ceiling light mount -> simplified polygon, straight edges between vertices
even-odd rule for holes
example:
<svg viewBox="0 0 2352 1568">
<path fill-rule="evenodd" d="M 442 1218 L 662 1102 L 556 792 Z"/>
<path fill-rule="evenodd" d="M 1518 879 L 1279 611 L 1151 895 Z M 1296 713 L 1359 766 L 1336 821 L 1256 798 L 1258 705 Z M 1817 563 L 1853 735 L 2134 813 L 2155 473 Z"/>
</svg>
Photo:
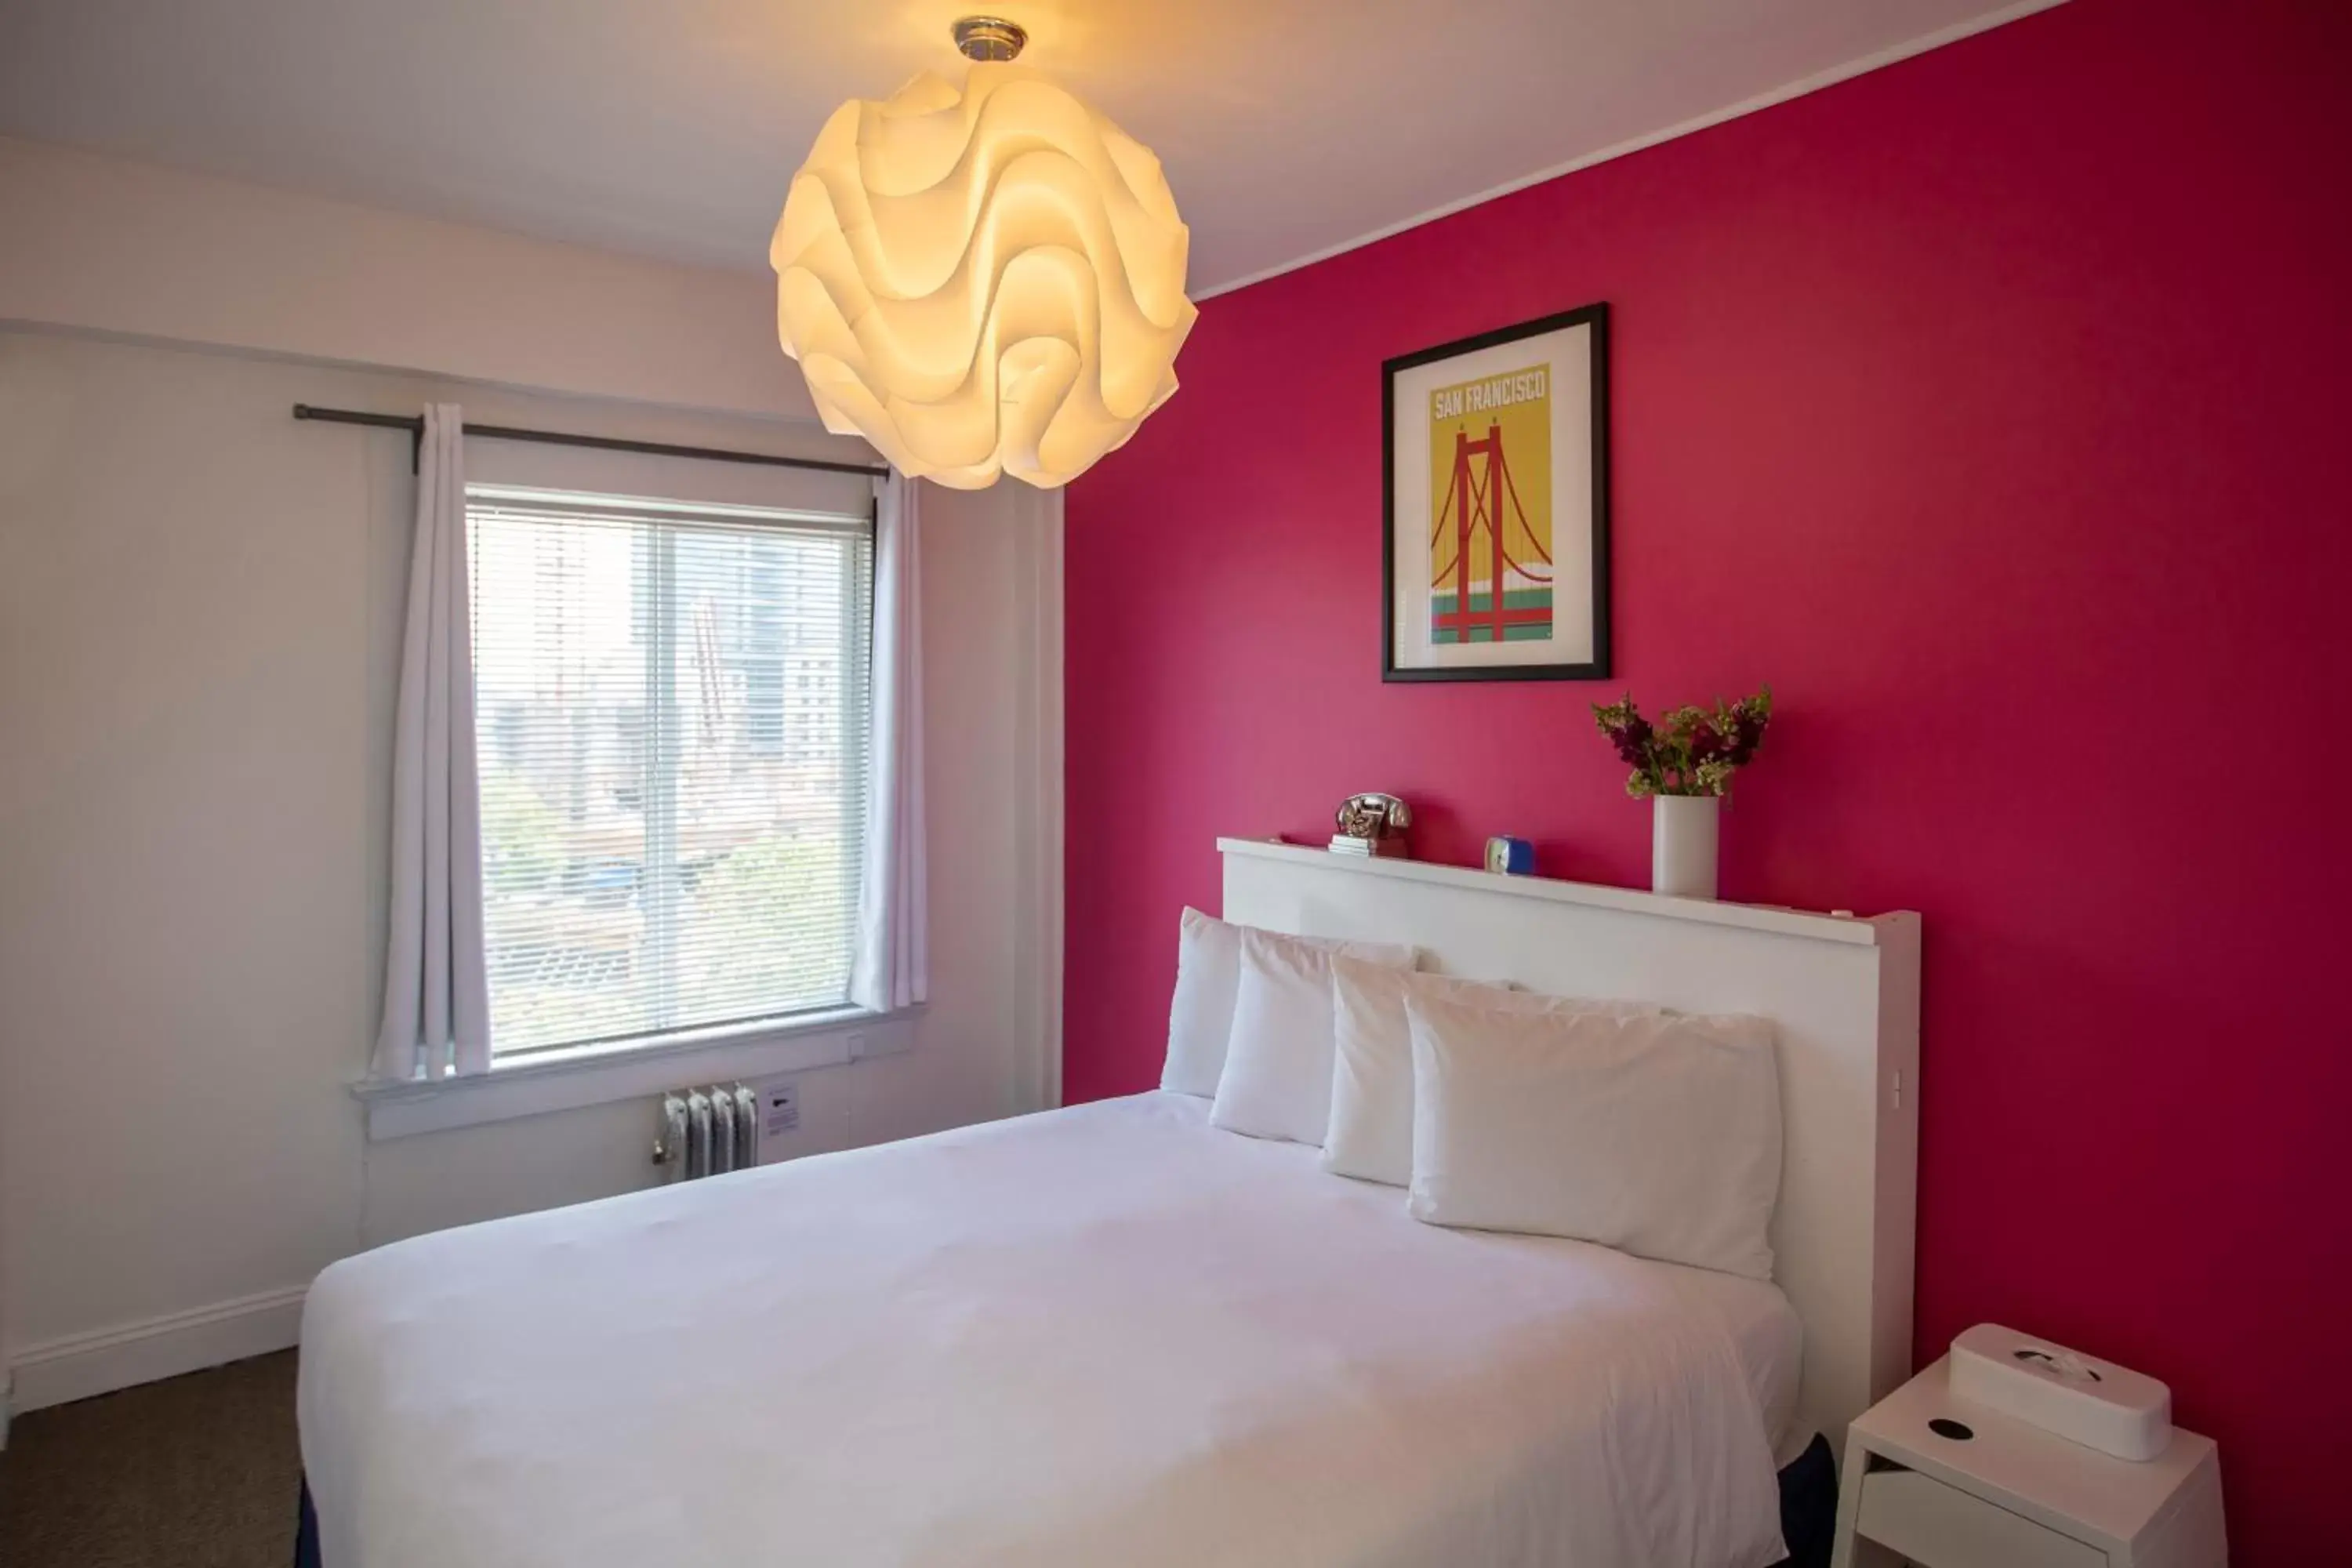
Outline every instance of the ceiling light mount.
<svg viewBox="0 0 2352 1568">
<path fill-rule="evenodd" d="M 957 19 L 950 29 L 958 49 L 974 62 L 1008 62 L 1017 58 L 1027 42 L 1026 29 L 1009 20 L 994 16 L 976 16 Z"/>
</svg>

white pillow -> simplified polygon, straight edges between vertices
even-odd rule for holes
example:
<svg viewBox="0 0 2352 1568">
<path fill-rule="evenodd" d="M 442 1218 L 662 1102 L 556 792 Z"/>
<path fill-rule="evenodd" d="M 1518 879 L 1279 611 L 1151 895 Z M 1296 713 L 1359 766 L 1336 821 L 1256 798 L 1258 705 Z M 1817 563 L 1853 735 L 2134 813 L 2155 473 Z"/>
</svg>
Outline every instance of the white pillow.
<svg viewBox="0 0 2352 1568">
<path fill-rule="evenodd" d="M 1208 1099 L 1216 1094 L 1223 1069 L 1234 1020 L 1240 967 L 1240 942 L 1243 931 L 1255 929 L 1230 923 L 1187 906 L 1181 912 L 1177 974 L 1171 1007 L 1169 1041 L 1160 1088 Z M 1327 939 L 1286 936 L 1282 940 L 1325 951 L 1347 951 L 1375 958 L 1402 951 L 1385 944 L 1349 942 Z"/>
<path fill-rule="evenodd" d="M 1432 1224 L 1580 1237 L 1642 1256 L 1769 1279 L 1773 1259 L 1767 1234 L 1780 1179 L 1781 1126 L 1771 1027 L 1763 1018 L 1653 1014 L 1622 1017 L 1594 1013 L 1513 1014 L 1436 997 L 1408 996 L 1415 1089 L 1413 1162 L 1408 1212 Z"/>
<path fill-rule="evenodd" d="M 1410 970 L 1418 956 L 1412 947 L 1353 942 L 1334 946 L 1245 928 L 1239 936 L 1240 970 L 1225 1063 L 1210 1114 L 1213 1125 L 1249 1135 L 1319 1145 L 1328 1126 L 1332 1097 L 1334 1035 L 1331 965 L 1335 952 L 1400 970 Z"/>
<path fill-rule="evenodd" d="M 1406 1005 L 1408 996 L 1447 998 L 1507 1012 L 1596 1011 L 1622 1016 L 1658 1010 L 1643 1004 L 1559 997 L 1516 990 L 1507 983 L 1488 983 L 1373 965 L 1342 956 L 1332 962 L 1335 1050 L 1329 1121 L 1321 1164 L 1334 1173 L 1403 1186 L 1411 1181 L 1413 1152 L 1413 1067 Z"/>
<path fill-rule="evenodd" d="M 1213 1097 L 1224 1063 L 1238 978 L 1240 928 L 1188 907 L 1181 912 L 1176 982 L 1171 999 L 1169 1038 L 1161 1089 L 1202 1097 Z"/>
</svg>

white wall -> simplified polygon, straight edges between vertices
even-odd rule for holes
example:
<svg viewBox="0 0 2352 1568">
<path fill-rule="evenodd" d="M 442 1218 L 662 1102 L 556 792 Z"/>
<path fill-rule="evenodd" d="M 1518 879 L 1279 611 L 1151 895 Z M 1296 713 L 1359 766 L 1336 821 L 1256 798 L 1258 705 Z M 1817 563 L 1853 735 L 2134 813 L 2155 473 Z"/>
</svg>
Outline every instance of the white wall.
<svg viewBox="0 0 2352 1568">
<path fill-rule="evenodd" d="M 861 453 L 815 428 L 665 410 L 682 363 L 632 385 L 619 359 L 596 390 L 631 403 L 534 396 L 444 378 L 95 337 L 82 328 L 209 342 L 204 313 L 142 321 L 138 301 L 107 295 L 65 330 L 0 330 L 0 1302 L 18 1409 L 289 1342 L 303 1286 L 320 1266 L 354 1249 L 429 1228 L 614 1193 L 649 1182 L 650 1109 L 634 1101 L 369 1144 L 348 1086 L 364 1066 L 380 991 L 391 706 L 412 487 L 404 437 L 293 422 L 294 401 L 411 412 L 428 397 L 453 397 L 481 419 L 705 444 Z M 848 1146 L 1037 1107 L 1057 1093 L 1059 960 L 1039 940 L 1058 928 L 1058 812 L 1040 780 L 1059 778 L 1059 502 L 1019 486 L 974 494 L 928 491 L 925 622 L 932 883 L 932 1001 L 908 1053 L 806 1072 L 797 1153 Z M 0 237 L 0 315 L 25 297 Z"/>
<path fill-rule="evenodd" d="M 0 321 L 36 322 L 445 374 L 474 382 L 813 421 L 814 408 L 796 367 L 778 351 L 772 275 L 682 267 L 389 212 L 50 144 L 0 138 Z"/>
</svg>

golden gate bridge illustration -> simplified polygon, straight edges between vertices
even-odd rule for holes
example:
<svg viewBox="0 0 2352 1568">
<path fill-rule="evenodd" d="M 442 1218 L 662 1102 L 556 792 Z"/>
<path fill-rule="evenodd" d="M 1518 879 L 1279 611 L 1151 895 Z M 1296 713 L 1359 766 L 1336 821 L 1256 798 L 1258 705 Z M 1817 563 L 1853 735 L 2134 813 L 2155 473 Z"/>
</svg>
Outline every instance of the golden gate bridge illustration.
<svg viewBox="0 0 2352 1568">
<path fill-rule="evenodd" d="M 1473 441 L 1465 428 L 1456 428 L 1452 476 L 1444 502 L 1440 507 L 1429 540 L 1433 569 L 1432 640 L 1439 644 L 1507 640 L 1514 627 L 1549 627 L 1552 618 L 1550 594 L 1552 559 L 1529 526 L 1507 465 L 1500 424 L 1490 422 L 1486 436 Z M 1473 550 L 1482 531 L 1490 546 L 1484 605 L 1474 595 Z M 1510 605 L 1507 584 L 1514 576 L 1541 590 L 1540 602 Z M 1514 553 L 1509 522 L 1514 521 L 1525 547 Z M 1450 606 L 1435 595 L 1454 579 Z M 1441 558 L 1450 532 L 1452 558 Z"/>
</svg>

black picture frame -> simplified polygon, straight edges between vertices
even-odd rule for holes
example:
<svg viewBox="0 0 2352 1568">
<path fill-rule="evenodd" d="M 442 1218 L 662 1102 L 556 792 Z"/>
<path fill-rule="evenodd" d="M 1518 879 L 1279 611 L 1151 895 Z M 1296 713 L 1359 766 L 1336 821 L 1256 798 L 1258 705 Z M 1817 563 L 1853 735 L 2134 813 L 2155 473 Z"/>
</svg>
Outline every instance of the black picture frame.
<svg viewBox="0 0 2352 1568">
<path fill-rule="evenodd" d="M 1609 306 L 1597 302 L 1391 358 L 1382 362 L 1381 679 L 1386 682 L 1528 680 L 1604 680 L 1612 678 L 1610 565 L 1610 493 L 1608 369 Z M 1396 591 L 1396 380 L 1399 373 L 1440 361 L 1578 326 L 1589 327 L 1591 444 L 1591 658 L 1581 662 L 1444 668 L 1400 667 L 1397 661 Z"/>
</svg>

